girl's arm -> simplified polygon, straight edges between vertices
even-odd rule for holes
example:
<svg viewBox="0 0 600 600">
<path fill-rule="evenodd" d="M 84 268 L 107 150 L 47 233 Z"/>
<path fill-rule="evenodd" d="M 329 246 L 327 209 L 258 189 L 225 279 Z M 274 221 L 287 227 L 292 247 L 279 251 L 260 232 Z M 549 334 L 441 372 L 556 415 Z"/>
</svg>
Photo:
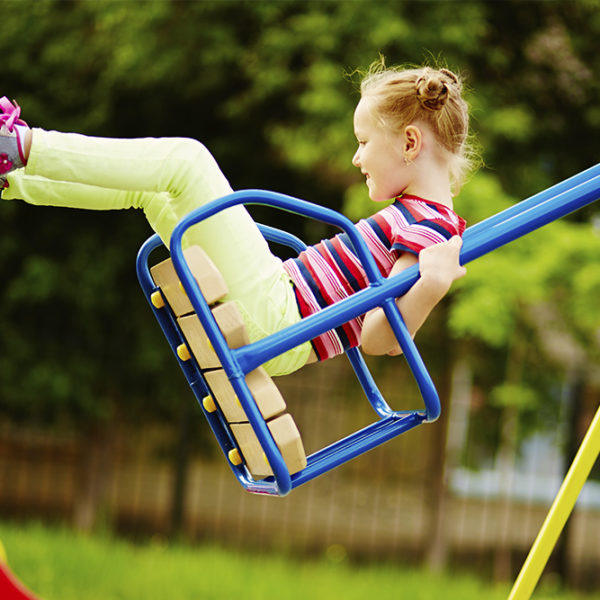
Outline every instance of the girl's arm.
<svg viewBox="0 0 600 600">
<path fill-rule="evenodd" d="M 459 257 L 462 241 L 459 236 L 455 236 L 448 241 L 436 244 L 421 251 L 418 258 L 411 254 L 405 253 L 396 262 L 390 273 L 390 277 L 419 262 L 420 279 L 405 294 L 396 301 L 409 332 L 413 337 L 436 305 L 445 296 L 454 280 L 466 275 L 466 269 L 459 264 Z M 364 321 L 361 340 L 362 349 L 366 354 L 377 355 L 389 354 L 396 355 L 401 353 L 398 342 L 381 307 L 368 312 Z"/>
</svg>

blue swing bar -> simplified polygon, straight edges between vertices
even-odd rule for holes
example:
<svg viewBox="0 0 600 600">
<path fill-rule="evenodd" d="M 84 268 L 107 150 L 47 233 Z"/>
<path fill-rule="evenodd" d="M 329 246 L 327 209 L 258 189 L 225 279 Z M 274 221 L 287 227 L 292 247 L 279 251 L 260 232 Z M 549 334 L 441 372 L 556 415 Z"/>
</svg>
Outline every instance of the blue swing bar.
<svg viewBox="0 0 600 600">
<path fill-rule="evenodd" d="M 434 421 L 440 415 L 440 403 L 436 389 L 415 345 L 407 330 L 394 300 L 406 292 L 418 279 L 418 264 L 387 280 L 381 275 L 365 243 L 352 222 L 336 211 L 282 194 L 260 190 L 243 190 L 214 201 L 190 213 L 176 227 L 171 237 L 170 250 L 175 269 L 263 448 L 275 476 L 256 482 L 244 467 L 231 465 L 241 484 L 250 492 L 284 496 L 294 488 L 328 471 L 422 423 Z M 222 210 L 240 204 L 257 204 L 270 206 L 319 220 L 338 227 L 347 234 L 367 274 L 369 286 L 346 299 L 270 336 L 234 350 L 229 349 L 214 319 L 183 256 L 181 239 L 188 228 Z M 378 421 L 309 456 L 307 466 L 295 475 L 290 474 L 245 383 L 245 375 L 268 360 L 378 306 L 382 306 L 416 380 L 424 402 L 424 410 L 393 411 L 380 393 L 358 349 L 351 349 L 347 354 L 369 401 L 379 417 Z M 600 168 L 599 164 L 469 228 L 464 235 L 460 262 L 464 264 L 574 211 L 600 198 Z M 156 289 L 149 272 L 148 256 L 162 242 L 154 235 L 141 247 L 137 262 L 138 277 L 148 299 Z M 236 446 L 227 425 L 219 414 L 204 412 L 225 454 Z M 195 360 L 184 363 L 180 360 L 180 365 L 199 401 L 209 392 Z M 170 313 L 152 308 L 172 348 L 182 343 L 183 337 Z M 302 240 L 274 228 L 259 226 L 268 240 L 286 244 L 300 252 L 305 246 Z"/>
<path fill-rule="evenodd" d="M 361 353 L 357 348 L 350 348 L 346 353 L 358 379 L 370 402 L 376 413 L 381 417 L 386 417 L 390 415 L 390 410 L 365 363 Z M 307 245 L 299 238 L 289 233 L 273 227 L 262 224 L 258 224 L 259 229 L 265 238 L 269 241 L 290 247 L 299 254 L 301 252 L 307 249 Z"/>
</svg>

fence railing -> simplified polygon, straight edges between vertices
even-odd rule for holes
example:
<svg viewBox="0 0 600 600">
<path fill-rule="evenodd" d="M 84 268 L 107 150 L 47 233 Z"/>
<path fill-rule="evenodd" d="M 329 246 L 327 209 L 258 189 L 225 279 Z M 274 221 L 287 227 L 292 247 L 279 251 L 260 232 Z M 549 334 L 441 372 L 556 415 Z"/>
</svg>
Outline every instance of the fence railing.
<svg viewBox="0 0 600 600">
<path fill-rule="evenodd" d="M 435 424 L 402 436 L 298 490 L 285 500 L 244 493 L 218 451 L 209 456 L 195 450 L 188 458 L 177 532 L 190 540 L 209 539 L 226 545 L 299 553 L 327 552 L 328 548 L 356 557 L 403 562 L 423 561 L 431 542 L 429 515 L 430 483 L 427 478 L 432 436 L 439 435 Z M 149 426 L 137 431 L 112 428 L 109 435 L 98 434 L 96 441 L 73 434 L 68 435 L 24 428 L 5 420 L 0 423 L 0 518 L 28 517 L 73 520 L 78 518 L 80 526 L 92 525 L 95 517 L 119 532 L 170 535 L 173 531 L 176 467 L 165 450 L 177 444 L 177 428 Z M 453 491 L 449 485 L 444 517 L 444 537 L 449 560 L 491 575 L 499 538 L 511 556 L 514 577 L 541 525 L 550 504 L 532 490 L 529 496 L 524 489 L 508 503 L 491 490 Z M 323 365 L 308 366 L 305 372 L 278 380 L 295 417 L 309 451 L 371 419 L 371 413 L 347 386 L 349 365 L 335 360 Z M 566 566 L 571 584 L 600 588 L 600 544 L 600 509 L 588 504 L 574 510 L 566 542 Z M 410 381 L 394 372 L 393 388 L 407 391 L 392 398 L 400 407 L 412 403 Z M 551 559 L 550 569 L 558 568 Z"/>
</svg>

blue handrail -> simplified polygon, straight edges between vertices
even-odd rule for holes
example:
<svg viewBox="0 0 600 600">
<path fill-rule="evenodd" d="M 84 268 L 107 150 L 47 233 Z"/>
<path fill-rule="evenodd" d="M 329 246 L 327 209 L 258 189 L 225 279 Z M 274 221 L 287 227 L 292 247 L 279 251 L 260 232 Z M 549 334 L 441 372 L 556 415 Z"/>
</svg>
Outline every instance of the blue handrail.
<svg viewBox="0 0 600 600">
<path fill-rule="evenodd" d="M 271 359 L 327 331 L 363 314 L 371 308 L 383 305 L 398 340 L 412 370 L 424 400 L 427 420 L 432 421 L 439 417 L 440 409 L 439 398 L 436 389 L 412 339 L 405 327 L 395 302 L 387 300 L 402 294 L 391 294 L 387 287 L 390 281 L 382 276 L 364 240 L 353 223 L 347 218 L 336 211 L 279 193 L 261 190 L 243 190 L 214 201 L 190 213 L 179 222 L 172 234 L 170 245 L 173 262 L 194 307 L 198 310 L 193 297 L 198 295 L 199 289 L 183 257 L 181 242 L 184 233 L 191 226 L 227 208 L 241 204 L 261 204 L 281 209 L 315 219 L 336 226 L 346 233 L 366 273 L 369 287 L 340 302 L 304 319 L 298 323 L 263 339 L 230 352 L 232 360 L 222 366 L 231 378 L 249 372 Z M 376 300 L 368 307 L 365 292 L 371 292 Z M 416 278 L 419 268 L 415 266 L 411 269 Z M 223 339 L 223 351 L 228 351 Z"/>
</svg>

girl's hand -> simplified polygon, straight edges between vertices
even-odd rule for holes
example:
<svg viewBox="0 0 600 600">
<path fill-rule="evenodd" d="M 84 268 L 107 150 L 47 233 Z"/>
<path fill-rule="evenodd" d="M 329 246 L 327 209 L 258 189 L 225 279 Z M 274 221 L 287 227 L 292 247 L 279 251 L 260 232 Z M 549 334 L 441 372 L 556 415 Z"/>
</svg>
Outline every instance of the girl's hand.
<svg viewBox="0 0 600 600">
<path fill-rule="evenodd" d="M 460 251 L 462 246 L 462 240 L 460 236 L 456 235 L 446 242 L 438 243 L 422 250 L 419 254 L 419 269 L 421 278 L 426 281 L 431 285 L 438 287 L 440 293 L 443 295 L 448 291 L 452 283 L 466 274 L 466 268 L 460 265 L 459 260 Z"/>
<path fill-rule="evenodd" d="M 453 282 L 466 274 L 466 269 L 458 263 L 463 240 L 457 235 L 446 242 L 438 243 L 421 251 L 418 258 L 420 278 L 404 295 L 396 300 L 410 335 L 414 336 L 432 310 L 448 291 Z M 365 353 L 375 355 L 388 354 L 392 356 L 401 354 L 401 349 L 382 309 L 377 308 L 370 311 L 365 317 L 362 333 L 362 346 Z M 397 261 L 389 275 L 392 276 L 417 263 L 417 257 L 409 253 L 404 253 Z"/>
</svg>

